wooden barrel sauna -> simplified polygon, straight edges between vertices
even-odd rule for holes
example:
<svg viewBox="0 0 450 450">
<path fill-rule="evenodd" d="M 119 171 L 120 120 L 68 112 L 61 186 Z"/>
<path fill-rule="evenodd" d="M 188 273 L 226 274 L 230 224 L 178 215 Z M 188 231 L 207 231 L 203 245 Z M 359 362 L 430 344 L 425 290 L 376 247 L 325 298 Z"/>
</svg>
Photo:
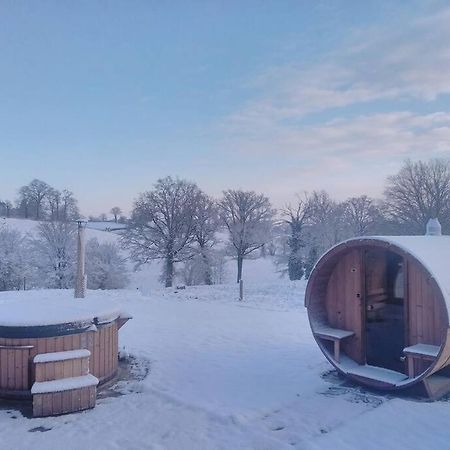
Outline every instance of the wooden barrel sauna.
<svg viewBox="0 0 450 450">
<path fill-rule="evenodd" d="M 89 350 L 89 373 L 97 378 L 101 385 L 116 375 L 118 367 L 118 330 L 130 318 L 115 306 L 104 301 L 100 302 L 87 299 L 50 298 L 41 303 L 38 298 L 33 297 L 32 301 L 22 301 L 19 295 L 26 296 L 28 292 L 18 292 L 6 297 L 0 294 L 0 396 L 11 398 L 31 398 L 31 388 L 35 380 L 35 365 L 33 361 L 37 355 L 48 355 L 83 349 Z M 54 371 L 59 365 L 48 365 Z M 54 380 L 54 374 L 46 374 L 52 376 Z"/>
<path fill-rule="evenodd" d="M 310 276 L 306 290 L 305 303 L 313 335 L 324 355 L 340 373 L 362 384 L 381 389 L 392 390 L 416 386 L 424 388 L 429 397 L 436 398 L 450 391 L 450 334 L 449 321 L 450 295 L 450 236 L 395 236 L 358 238 L 338 244 L 320 258 Z"/>
</svg>

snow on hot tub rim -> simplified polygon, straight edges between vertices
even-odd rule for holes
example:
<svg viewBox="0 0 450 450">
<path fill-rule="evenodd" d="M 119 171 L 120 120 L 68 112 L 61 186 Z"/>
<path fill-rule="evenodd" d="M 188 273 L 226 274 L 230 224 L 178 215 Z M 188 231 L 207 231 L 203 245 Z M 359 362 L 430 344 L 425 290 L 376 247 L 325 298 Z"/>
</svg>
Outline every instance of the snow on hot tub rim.
<svg viewBox="0 0 450 450">
<path fill-rule="evenodd" d="M 77 324 L 81 327 L 93 324 L 111 322 L 121 317 L 130 317 L 120 305 L 108 295 L 110 291 L 88 291 L 85 299 L 78 299 L 74 298 L 72 289 L 51 289 L 47 290 L 11 291 L 0 292 L 0 327 L 33 327 L 72 324 Z"/>
</svg>

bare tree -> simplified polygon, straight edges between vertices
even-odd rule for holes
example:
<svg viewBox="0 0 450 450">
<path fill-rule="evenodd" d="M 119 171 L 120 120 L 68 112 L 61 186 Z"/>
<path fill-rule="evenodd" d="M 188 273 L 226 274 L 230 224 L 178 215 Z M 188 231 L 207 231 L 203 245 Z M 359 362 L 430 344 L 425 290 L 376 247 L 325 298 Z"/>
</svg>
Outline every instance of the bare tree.
<svg viewBox="0 0 450 450">
<path fill-rule="evenodd" d="M 28 186 L 24 186 L 19 189 L 18 195 L 19 194 L 18 198 L 16 201 L 16 209 L 18 216 L 27 219 L 29 219 L 32 206 L 32 202 L 30 190 Z"/>
<path fill-rule="evenodd" d="M 175 264 L 183 261 L 190 257 L 192 252 L 190 247 L 194 240 L 196 202 L 199 195 L 199 188 L 193 183 L 183 180 L 167 177 L 156 182 L 153 190 L 141 194 L 135 202 L 128 228 L 122 238 L 123 246 L 130 250 L 132 258 L 139 263 L 144 263 L 154 260 L 163 259 L 164 263 L 163 277 L 166 287 L 171 287 L 173 283 Z"/>
<path fill-rule="evenodd" d="M 348 199 L 343 203 L 345 224 L 349 229 L 352 236 L 361 236 L 366 235 L 374 229 L 374 226 L 380 218 L 380 213 L 376 205 L 374 200 L 365 195 L 357 197 L 352 197 Z"/>
<path fill-rule="evenodd" d="M 303 233 L 304 233 L 304 228 L 311 215 L 311 204 L 308 195 L 305 194 L 304 198 L 298 197 L 297 205 L 293 206 L 290 205 L 282 211 L 284 217 L 283 222 L 288 225 L 290 233 L 287 242 L 289 249 L 289 254 L 287 263 L 288 267 L 289 280 L 300 280 L 304 273 L 304 258 L 302 252 L 305 245 Z"/>
<path fill-rule="evenodd" d="M 244 258 L 263 246 L 271 237 L 272 220 L 275 212 L 271 207 L 269 199 L 262 194 L 258 194 L 252 191 L 230 190 L 223 192 L 223 197 L 218 204 L 219 208 L 220 216 L 229 233 L 229 237 L 230 247 L 237 260 L 237 283 L 242 279 L 242 271 Z"/>
<path fill-rule="evenodd" d="M 50 188 L 47 194 L 47 197 L 49 209 L 49 219 L 53 221 L 54 220 L 60 220 L 61 197 L 61 192 L 53 188 Z"/>
<path fill-rule="evenodd" d="M 34 216 L 36 220 L 42 219 L 43 214 L 43 203 L 45 198 L 50 194 L 51 188 L 48 184 L 43 181 L 35 179 L 28 185 L 23 187 L 19 190 L 19 194 L 20 198 L 34 209 Z"/>
<path fill-rule="evenodd" d="M 423 234 L 427 221 L 431 218 L 439 218 L 444 230 L 450 231 L 450 159 L 432 159 L 427 162 L 421 161 L 414 162 L 407 160 L 397 174 L 388 178 L 385 193 L 388 215 L 413 233 Z"/>
<path fill-rule="evenodd" d="M 110 209 L 111 214 L 113 214 L 115 223 L 119 222 L 118 221 L 119 216 L 122 214 L 122 210 L 117 206 L 116 206 Z"/>
<path fill-rule="evenodd" d="M 64 189 L 61 194 L 61 207 L 60 220 L 65 221 L 74 220 L 78 219 L 80 215 L 78 207 L 78 203 L 72 192 L 66 189 Z"/>
</svg>

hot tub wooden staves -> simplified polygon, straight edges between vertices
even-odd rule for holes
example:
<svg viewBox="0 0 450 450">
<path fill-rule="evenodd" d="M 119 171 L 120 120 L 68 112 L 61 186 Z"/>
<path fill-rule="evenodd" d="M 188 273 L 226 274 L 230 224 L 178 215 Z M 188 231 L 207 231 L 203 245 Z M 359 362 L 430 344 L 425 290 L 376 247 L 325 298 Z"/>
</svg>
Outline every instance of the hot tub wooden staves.
<svg viewBox="0 0 450 450">
<path fill-rule="evenodd" d="M 34 358 L 38 355 L 85 349 L 90 352 L 89 361 L 89 373 L 98 379 L 99 384 L 105 383 L 116 375 L 118 367 L 118 329 L 130 318 L 120 316 L 100 323 L 94 319 L 90 322 L 73 322 L 65 324 L 38 326 L 0 327 L 0 396 L 11 398 L 25 398 L 31 396 L 31 389 L 36 380 Z M 74 373 L 76 372 L 75 367 L 79 362 L 75 360 L 67 362 L 74 365 Z"/>
</svg>

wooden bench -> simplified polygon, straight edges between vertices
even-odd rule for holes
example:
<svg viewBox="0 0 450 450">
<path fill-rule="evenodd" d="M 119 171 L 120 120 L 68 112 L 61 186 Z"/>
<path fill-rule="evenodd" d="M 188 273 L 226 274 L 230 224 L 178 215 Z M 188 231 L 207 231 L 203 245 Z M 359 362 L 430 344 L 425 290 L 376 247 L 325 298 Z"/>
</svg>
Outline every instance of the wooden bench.
<svg viewBox="0 0 450 450">
<path fill-rule="evenodd" d="M 33 416 L 38 417 L 55 415 L 84 410 L 95 406 L 98 379 L 89 373 L 89 363 L 90 351 L 85 349 L 39 354 L 34 357 L 35 381 L 31 390 L 33 398 Z"/>
<path fill-rule="evenodd" d="M 417 359 L 432 361 L 436 359 L 440 351 L 440 347 L 435 345 L 425 344 L 420 343 L 412 346 L 407 347 L 403 349 L 403 353 L 407 356 L 408 374 L 408 378 L 414 378 L 415 374 L 414 365 L 414 360 Z"/>
<path fill-rule="evenodd" d="M 354 335 L 355 334 L 353 331 L 349 331 L 345 330 L 328 327 L 320 327 L 314 330 L 314 335 L 319 338 L 333 342 L 334 346 L 334 358 L 339 364 L 340 360 L 340 345 L 341 341 Z"/>
</svg>

